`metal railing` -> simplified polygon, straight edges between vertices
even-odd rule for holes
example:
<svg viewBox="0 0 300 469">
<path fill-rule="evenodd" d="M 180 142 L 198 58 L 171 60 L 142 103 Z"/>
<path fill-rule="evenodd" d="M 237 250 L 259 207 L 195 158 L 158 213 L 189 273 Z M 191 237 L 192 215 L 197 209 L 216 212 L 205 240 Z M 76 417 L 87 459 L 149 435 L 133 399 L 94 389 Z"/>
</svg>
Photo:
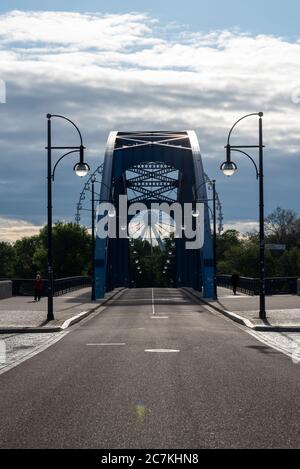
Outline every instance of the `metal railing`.
<svg viewBox="0 0 300 469">
<path fill-rule="evenodd" d="M 59 296 L 78 289 L 86 287 L 91 286 L 91 278 L 86 276 L 78 276 L 76 277 L 70 277 L 58 279 L 54 279 L 54 296 Z M 34 293 L 34 279 L 11 279 L 13 284 L 13 296 L 32 296 Z M 47 296 L 48 279 L 43 279 L 42 296 Z"/>
<path fill-rule="evenodd" d="M 275 277 L 273 278 L 266 278 L 265 281 L 266 295 L 270 296 L 280 294 L 288 294 L 297 295 L 297 283 L 298 277 Z M 240 277 L 237 287 L 237 291 L 249 295 L 253 296 L 259 294 L 259 278 Z M 231 275 L 217 275 L 217 285 L 221 287 L 232 289 L 231 279 Z"/>
</svg>

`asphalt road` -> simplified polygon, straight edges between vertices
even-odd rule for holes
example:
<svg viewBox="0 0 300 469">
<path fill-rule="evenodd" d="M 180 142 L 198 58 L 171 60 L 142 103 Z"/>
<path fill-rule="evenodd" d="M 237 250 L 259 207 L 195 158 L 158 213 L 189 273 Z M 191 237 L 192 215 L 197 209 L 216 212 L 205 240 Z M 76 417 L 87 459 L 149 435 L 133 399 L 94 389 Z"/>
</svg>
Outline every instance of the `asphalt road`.
<svg viewBox="0 0 300 469">
<path fill-rule="evenodd" d="M 104 311 L 77 326 L 61 340 L 42 352 L 0 376 L 0 448 L 256 448 L 300 447 L 300 410 L 299 406 L 300 366 L 293 363 L 291 359 L 259 342 L 235 324 L 216 314 L 211 313 L 178 290 L 160 289 L 126 290 L 111 302 Z"/>
</svg>

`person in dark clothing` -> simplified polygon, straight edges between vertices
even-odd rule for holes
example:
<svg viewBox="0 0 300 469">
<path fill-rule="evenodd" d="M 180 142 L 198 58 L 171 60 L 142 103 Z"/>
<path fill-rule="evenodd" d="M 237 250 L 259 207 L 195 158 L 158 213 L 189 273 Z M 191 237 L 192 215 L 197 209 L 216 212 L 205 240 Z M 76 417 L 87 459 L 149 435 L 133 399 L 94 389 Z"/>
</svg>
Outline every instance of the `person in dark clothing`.
<svg viewBox="0 0 300 469">
<path fill-rule="evenodd" d="M 236 295 L 237 289 L 238 284 L 240 279 L 239 275 L 236 273 L 234 273 L 231 277 L 231 282 L 233 290 L 234 295 Z"/>
<path fill-rule="evenodd" d="M 37 274 L 34 285 L 34 300 L 36 301 L 40 301 L 41 297 L 42 290 L 43 284 L 41 277 L 39 274 Z"/>
</svg>

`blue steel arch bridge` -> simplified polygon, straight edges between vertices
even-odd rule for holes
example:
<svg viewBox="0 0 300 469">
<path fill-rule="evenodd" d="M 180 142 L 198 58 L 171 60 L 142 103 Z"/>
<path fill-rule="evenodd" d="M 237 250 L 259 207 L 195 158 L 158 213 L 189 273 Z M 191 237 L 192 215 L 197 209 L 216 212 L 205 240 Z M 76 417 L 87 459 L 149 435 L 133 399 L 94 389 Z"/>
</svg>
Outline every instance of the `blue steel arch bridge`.
<svg viewBox="0 0 300 469">
<path fill-rule="evenodd" d="M 141 213 L 130 219 L 125 229 L 128 235 L 112 239 L 96 237 L 95 256 L 95 287 L 97 299 L 103 297 L 105 292 L 117 287 L 130 285 L 129 270 L 129 241 L 133 238 L 147 239 L 151 243 L 162 244 L 162 239 L 172 237 L 175 228 L 173 218 L 161 212 L 155 215 L 151 209 L 152 203 L 163 203 L 171 206 L 176 202 L 183 204 L 204 201 L 204 244 L 200 249 L 186 250 L 184 232 L 182 238 L 174 240 L 175 248 L 175 271 L 174 286 L 179 287 L 184 286 L 203 291 L 203 296 L 208 298 L 213 296 L 213 256 L 210 217 L 212 213 L 208 203 L 207 187 L 210 187 L 211 181 L 203 169 L 202 159 L 198 142 L 195 132 L 191 131 L 168 132 L 164 131 L 148 132 L 111 132 L 107 142 L 104 161 L 91 175 L 81 191 L 76 210 L 75 220 L 78 224 L 91 218 L 92 214 L 90 193 L 93 180 L 95 184 L 97 202 L 111 202 L 116 208 L 118 218 L 118 201 L 120 195 L 127 195 L 128 205 L 141 202 L 148 208 L 148 213 Z M 216 198 L 218 228 L 219 234 L 223 228 L 222 206 L 217 193 Z"/>
</svg>

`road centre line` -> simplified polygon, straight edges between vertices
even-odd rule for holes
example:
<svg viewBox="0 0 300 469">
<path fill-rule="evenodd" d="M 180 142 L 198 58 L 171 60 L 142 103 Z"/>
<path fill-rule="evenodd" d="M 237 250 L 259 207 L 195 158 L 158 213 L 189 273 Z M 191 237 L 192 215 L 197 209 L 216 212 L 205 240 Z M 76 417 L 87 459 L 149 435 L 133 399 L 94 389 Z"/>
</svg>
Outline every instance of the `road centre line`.
<svg viewBox="0 0 300 469">
<path fill-rule="evenodd" d="M 154 290 L 152 287 L 152 314 L 155 315 L 155 311 L 154 300 Z"/>
<path fill-rule="evenodd" d="M 143 351 L 150 353 L 179 353 L 180 351 L 181 350 L 173 349 L 146 349 Z"/>
<path fill-rule="evenodd" d="M 156 316 L 152 316 L 151 319 L 169 319 L 169 316 L 160 316 L 154 315 Z"/>
<path fill-rule="evenodd" d="M 152 298 L 146 299 L 148 298 L 134 298 L 130 299 L 123 299 L 117 300 L 119 299 L 114 300 L 115 303 L 119 302 L 122 303 L 129 303 L 136 302 L 138 303 L 143 302 L 141 303 L 148 302 L 152 302 Z M 184 302 L 184 303 L 188 303 L 189 302 L 185 299 L 181 297 L 173 297 L 171 298 L 156 298 L 156 301 L 167 301 L 180 300 Z M 174 302 L 177 303 L 177 301 Z"/>
<path fill-rule="evenodd" d="M 125 343 L 89 343 L 85 345 L 89 346 L 124 346 L 127 344 Z"/>
</svg>

